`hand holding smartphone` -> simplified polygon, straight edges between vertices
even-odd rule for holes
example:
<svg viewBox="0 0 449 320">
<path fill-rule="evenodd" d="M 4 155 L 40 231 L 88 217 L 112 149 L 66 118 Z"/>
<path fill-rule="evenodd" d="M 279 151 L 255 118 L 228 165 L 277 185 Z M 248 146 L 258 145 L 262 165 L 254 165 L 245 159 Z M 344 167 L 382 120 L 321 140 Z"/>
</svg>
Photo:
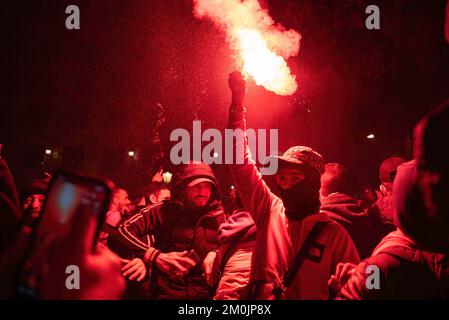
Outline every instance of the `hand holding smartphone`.
<svg viewBox="0 0 449 320">
<path fill-rule="evenodd" d="M 101 270 L 101 266 L 95 264 L 98 258 L 102 258 L 105 267 L 117 263 L 118 276 L 120 272 L 120 263 L 117 257 L 108 251 L 106 259 L 104 254 L 95 253 L 95 243 L 109 205 L 113 184 L 106 180 L 96 179 L 63 171 L 59 171 L 53 176 L 41 216 L 31 241 L 30 248 L 19 273 L 17 289 L 20 298 L 50 298 L 54 299 L 67 298 L 81 298 L 80 293 L 84 294 L 91 288 L 87 287 L 77 292 L 67 287 L 66 282 L 68 275 L 66 271 L 68 266 L 74 266 L 80 270 L 81 276 L 90 272 L 89 277 Z M 116 274 L 112 271 L 111 275 L 115 278 Z M 101 272 L 97 275 L 102 278 Z"/>
</svg>

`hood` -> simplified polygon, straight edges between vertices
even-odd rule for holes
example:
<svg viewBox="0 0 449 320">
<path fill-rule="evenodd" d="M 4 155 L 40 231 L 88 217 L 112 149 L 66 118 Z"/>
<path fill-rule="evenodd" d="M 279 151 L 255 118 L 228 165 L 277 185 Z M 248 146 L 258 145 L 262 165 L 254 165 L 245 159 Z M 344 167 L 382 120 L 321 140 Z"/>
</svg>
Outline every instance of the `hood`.
<svg viewBox="0 0 449 320">
<path fill-rule="evenodd" d="M 390 233 L 382 239 L 372 252 L 372 257 L 386 251 L 388 249 L 393 247 L 408 251 L 412 250 L 416 250 L 416 244 L 413 239 L 412 239 L 401 231 L 400 229 L 397 230 Z"/>
<path fill-rule="evenodd" d="M 49 185 L 47 179 L 35 179 L 28 185 L 23 189 L 20 195 L 20 202 L 23 203 L 26 198 L 32 195 L 36 195 L 37 194 L 42 195 L 46 195 L 48 190 Z"/>
<path fill-rule="evenodd" d="M 353 198 L 348 195 L 341 193 L 333 193 L 321 199 L 321 205 L 320 210 L 325 212 L 328 216 L 335 220 L 344 224 L 357 224 L 361 221 L 367 218 L 367 216 L 363 209 L 358 206 L 357 200 Z"/>
<path fill-rule="evenodd" d="M 394 220 L 397 227 L 406 235 L 413 239 L 418 244 L 432 251 L 440 251 L 447 252 L 449 248 L 449 231 L 437 221 L 429 216 L 426 211 L 421 193 L 417 181 L 417 162 L 415 160 L 404 163 L 398 167 L 397 175 L 393 187 L 393 195 L 395 211 Z"/>
<path fill-rule="evenodd" d="M 172 199 L 180 200 L 182 191 L 189 183 L 198 178 L 206 178 L 213 181 L 213 187 L 210 202 L 220 199 L 220 193 L 217 180 L 210 166 L 205 163 L 199 162 L 193 162 L 182 166 L 181 170 L 175 175 L 171 192 L 172 192 Z"/>
<path fill-rule="evenodd" d="M 254 222 L 249 212 L 245 211 L 239 211 L 233 213 L 227 220 L 227 221 L 220 225 L 218 232 L 218 237 L 219 243 L 223 244 L 228 243 L 232 241 L 238 237 L 241 237 L 244 232 L 247 236 L 243 236 L 242 240 L 254 240 L 256 232 L 256 227 Z"/>
</svg>

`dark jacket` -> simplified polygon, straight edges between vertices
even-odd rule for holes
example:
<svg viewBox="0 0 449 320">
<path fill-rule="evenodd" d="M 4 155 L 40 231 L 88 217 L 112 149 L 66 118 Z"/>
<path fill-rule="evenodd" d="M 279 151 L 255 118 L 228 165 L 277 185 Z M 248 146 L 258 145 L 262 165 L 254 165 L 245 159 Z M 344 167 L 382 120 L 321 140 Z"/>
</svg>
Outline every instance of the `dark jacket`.
<svg viewBox="0 0 449 320">
<path fill-rule="evenodd" d="M 185 279 L 174 281 L 168 278 L 163 274 L 158 272 L 157 268 L 152 268 L 152 287 L 151 298 L 166 299 L 197 299 L 208 298 L 209 290 L 202 275 L 202 261 L 206 256 L 208 252 L 218 248 L 217 233 L 218 227 L 224 220 L 223 208 L 214 202 L 200 212 L 195 212 L 178 201 L 167 201 L 146 208 L 119 227 L 120 236 L 117 240 L 122 246 L 126 247 L 126 251 L 149 262 L 150 267 L 158 252 L 178 252 L 194 250 L 191 255 L 197 259 L 197 265 L 190 272 Z M 153 235 L 155 240 L 154 247 L 150 247 L 147 242 L 140 240 L 147 235 Z"/>
<path fill-rule="evenodd" d="M 356 199 L 342 193 L 333 193 L 323 198 L 322 197 L 320 210 L 326 213 L 329 217 L 343 226 L 348 232 L 357 248 L 359 255 L 363 259 L 371 255 L 372 251 L 376 246 L 389 232 L 385 232 L 384 226 L 378 216 L 370 214 L 359 206 Z"/>
<path fill-rule="evenodd" d="M 412 161 L 399 166 L 394 186 L 395 208 L 395 221 L 398 226 L 398 230 L 391 233 L 383 239 L 370 257 L 357 266 L 356 270 L 341 291 L 338 298 L 343 299 L 449 299 L 449 257 L 447 252 L 434 250 L 435 244 L 439 243 L 439 239 L 431 239 L 424 245 L 417 240 L 421 234 L 426 232 L 426 227 L 431 227 L 431 218 L 426 215 L 419 190 L 416 184 L 416 163 Z M 369 289 L 366 284 L 368 279 L 373 273 L 366 268 L 371 265 L 379 267 L 379 289 Z M 445 237 L 439 234 L 447 240 L 449 230 L 445 231 Z"/>
<path fill-rule="evenodd" d="M 150 298 L 159 299 L 206 299 L 210 297 L 210 289 L 206 284 L 203 276 L 202 263 L 208 252 L 218 249 L 217 231 L 219 226 L 225 219 L 223 209 L 215 197 L 218 191 L 214 189 L 213 196 L 207 205 L 200 210 L 196 210 L 180 201 L 177 196 L 172 200 L 167 201 L 147 207 L 119 227 L 119 236 L 117 240 L 127 251 L 137 257 L 143 258 L 150 266 L 152 280 Z M 191 269 L 186 278 L 172 280 L 152 266 L 159 252 L 167 253 L 172 252 L 181 252 L 186 250 L 191 251 L 191 257 L 197 261 L 197 265 Z M 195 178 L 204 175 L 209 175 L 212 171 L 193 170 L 191 175 L 184 175 L 176 187 L 180 189 Z M 147 241 L 142 241 L 147 235 L 154 236 L 154 245 L 150 246 Z"/>
</svg>

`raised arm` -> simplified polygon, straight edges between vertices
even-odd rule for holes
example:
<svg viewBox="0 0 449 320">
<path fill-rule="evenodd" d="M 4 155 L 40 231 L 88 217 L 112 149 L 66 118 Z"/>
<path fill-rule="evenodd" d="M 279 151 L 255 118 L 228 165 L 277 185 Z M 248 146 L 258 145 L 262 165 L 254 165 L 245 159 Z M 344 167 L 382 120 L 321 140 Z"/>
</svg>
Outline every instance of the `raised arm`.
<svg viewBox="0 0 449 320">
<path fill-rule="evenodd" d="M 1 158 L 2 146 L 0 143 L 0 250 L 8 245 L 16 235 L 19 230 L 19 223 L 21 216 L 20 206 L 16 189 L 12 175 L 5 160 Z"/>
<path fill-rule="evenodd" d="M 251 156 L 247 140 L 244 101 L 246 93 L 246 83 L 242 76 L 239 72 L 234 72 L 230 74 L 228 83 L 232 93 L 232 101 L 229 112 L 228 125 L 227 127 L 234 130 L 233 149 L 235 156 L 230 167 L 234 183 L 245 206 L 251 214 L 257 226 L 261 225 L 269 216 L 270 210 L 274 203 L 281 200 L 273 194 L 262 178 L 262 176 L 258 170 L 254 161 Z M 239 152 L 243 154 L 243 163 L 236 163 L 239 158 Z M 245 134 L 238 134 L 239 131 Z"/>
</svg>

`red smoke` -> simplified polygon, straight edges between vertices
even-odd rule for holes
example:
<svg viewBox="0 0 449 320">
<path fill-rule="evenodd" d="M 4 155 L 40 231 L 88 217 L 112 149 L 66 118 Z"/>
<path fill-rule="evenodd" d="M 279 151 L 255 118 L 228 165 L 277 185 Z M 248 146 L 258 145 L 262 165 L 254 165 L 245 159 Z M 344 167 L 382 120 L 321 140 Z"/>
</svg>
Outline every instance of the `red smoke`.
<svg viewBox="0 0 449 320">
<path fill-rule="evenodd" d="M 280 95 L 290 95 L 294 93 L 298 86 L 285 60 L 298 54 L 301 36 L 296 30 L 287 30 L 282 26 L 275 23 L 266 10 L 262 9 L 257 0 L 194 0 L 194 13 L 197 18 L 209 17 L 220 29 L 225 31 L 232 50 L 236 52 L 243 66 L 243 72 L 253 78 L 257 84 L 263 86 L 268 90 Z"/>
</svg>

